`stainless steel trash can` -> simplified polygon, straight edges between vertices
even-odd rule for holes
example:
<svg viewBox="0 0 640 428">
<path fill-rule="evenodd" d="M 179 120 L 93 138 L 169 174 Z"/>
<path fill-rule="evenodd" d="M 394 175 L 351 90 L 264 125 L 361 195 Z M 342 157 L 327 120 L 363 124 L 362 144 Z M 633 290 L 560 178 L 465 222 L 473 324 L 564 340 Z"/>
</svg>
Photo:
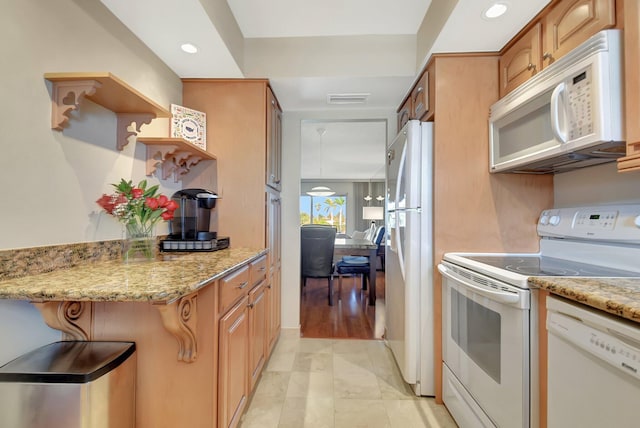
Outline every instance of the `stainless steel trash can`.
<svg viewBox="0 0 640 428">
<path fill-rule="evenodd" d="M 8 428 L 135 428 L 135 387 L 136 363 L 135 342 L 64 341 L 50 344 L 18 357 L 0 368 L 0 427 Z"/>
</svg>

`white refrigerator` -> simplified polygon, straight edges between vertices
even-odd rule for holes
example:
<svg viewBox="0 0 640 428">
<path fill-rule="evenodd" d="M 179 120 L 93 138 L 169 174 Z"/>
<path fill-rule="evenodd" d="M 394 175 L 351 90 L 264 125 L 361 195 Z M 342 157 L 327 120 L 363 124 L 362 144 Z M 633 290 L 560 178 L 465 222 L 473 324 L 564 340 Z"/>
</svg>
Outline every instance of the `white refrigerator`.
<svg viewBox="0 0 640 428">
<path fill-rule="evenodd" d="M 433 274 L 432 230 L 433 177 L 433 123 L 411 120 L 404 126 L 387 151 L 386 181 L 387 195 L 387 220 L 385 288 L 385 339 L 395 358 L 405 381 L 413 387 L 416 395 L 431 396 L 435 395 L 434 378 Z"/>
</svg>

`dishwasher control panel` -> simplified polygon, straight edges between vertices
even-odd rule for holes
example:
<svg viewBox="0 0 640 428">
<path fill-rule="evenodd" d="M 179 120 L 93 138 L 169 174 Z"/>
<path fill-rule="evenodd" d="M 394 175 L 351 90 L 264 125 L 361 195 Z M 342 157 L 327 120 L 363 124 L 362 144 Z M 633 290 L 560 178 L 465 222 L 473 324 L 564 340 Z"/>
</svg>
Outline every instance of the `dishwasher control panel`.
<svg viewBox="0 0 640 428">
<path fill-rule="evenodd" d="M 553 299 L 548 299 L 547 328 L 549 332 L 582 349 L 593 356 L 617 368 L 627 374 L 640 380 L 640 328 L 635 328 L 594 311 Z"/>
</svg>

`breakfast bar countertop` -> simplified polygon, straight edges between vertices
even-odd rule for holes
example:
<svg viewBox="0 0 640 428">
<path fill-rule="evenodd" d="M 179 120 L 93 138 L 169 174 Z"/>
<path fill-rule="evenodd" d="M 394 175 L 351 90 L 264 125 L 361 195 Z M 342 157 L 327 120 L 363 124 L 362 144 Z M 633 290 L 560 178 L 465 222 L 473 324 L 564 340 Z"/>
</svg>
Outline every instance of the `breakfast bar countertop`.
<svg viewBox="0 0 640 428">
<path fill-rule="evenodd" d="M 0 299 L 28 300 L 37 302 L 52 301 L 147 302 L 160 304 L 173 302 L 198 290 L 235 269 L 267 253 L 266 249 L 230 248 L 212 252 L 174 253 L 159 253 L 155 261 L 126 263 L 121 260 L 101 261 L 49 272 L 0 281 Z"/>
<path fill-rule="evenodd" d="M 596 278 L 574 277 L 529 277 L 529 284 L 534 287 L 546 290 L 552 293 L 633 321 L 640 323 L 640 278 Z"/>
</svg>

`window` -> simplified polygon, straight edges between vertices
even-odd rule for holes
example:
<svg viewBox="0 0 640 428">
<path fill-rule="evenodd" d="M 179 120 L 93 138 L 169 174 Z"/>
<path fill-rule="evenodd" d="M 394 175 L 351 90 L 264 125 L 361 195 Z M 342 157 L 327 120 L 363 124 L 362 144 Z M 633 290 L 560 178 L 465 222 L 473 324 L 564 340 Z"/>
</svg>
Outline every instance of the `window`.
<svg viewBox="0 0 640 428">
<path fill-rule="evenodd" d="M 342 195 L 336 196 L 321 197 L 317 196 L 300 195 L 300 224 L 326 224 L 335 226 L 338 233 L 346 233 L 346 196 Z"/>
</svg>

